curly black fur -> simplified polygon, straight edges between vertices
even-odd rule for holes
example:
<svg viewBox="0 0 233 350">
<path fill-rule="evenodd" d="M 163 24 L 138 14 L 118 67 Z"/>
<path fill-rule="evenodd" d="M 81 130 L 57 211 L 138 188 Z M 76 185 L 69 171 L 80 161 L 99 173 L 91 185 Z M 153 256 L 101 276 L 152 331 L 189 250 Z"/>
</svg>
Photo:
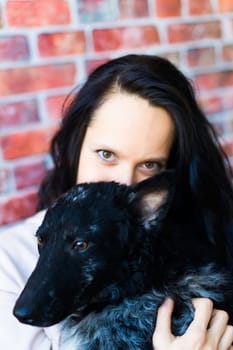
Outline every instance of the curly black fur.
<svg viewBox="0 0 233 350">
<path fill-rule="evenodd" d="M 113 183 L 99 183 L 78 185 L 57 200 L 47 212 L 44 220 L 37 232 L 39 245 L 40 257 L 36 267 L 17 302 L 14 309 L 15 316 L 22 322 L 33 325 L 46 327 L 63 320 L 61 331 L 61 349 L 104 350 L 141 350 L 152 349 L 152 335 L 155 323 L 157 309 L 168 295 L 175 300 L 175 307 L 172 326 L 174 334 L 179 335 L 183 334 L 193 318 L 193 309 L 191 301 L 192 297 L 210 297 L 217 307 L 225 309 L 229 314 L 232 323 L 233 319 L 231 274 L 213 259 L 215 248 L 211 249 L 211 243 L 205 245 L 198 240 L 193 248 L 193 238 L 189 241 L 185 232 L 169 229 L 165 219 L 171 203 L 173 176 L 172 172 L 167 171 L 137 185 L 130 187 Z M 206 262 L 196 263 L 195 259 L 190 258 L 206 247 Z M 195 254 L 189 252 L 196 250 Z"/>
</svg>

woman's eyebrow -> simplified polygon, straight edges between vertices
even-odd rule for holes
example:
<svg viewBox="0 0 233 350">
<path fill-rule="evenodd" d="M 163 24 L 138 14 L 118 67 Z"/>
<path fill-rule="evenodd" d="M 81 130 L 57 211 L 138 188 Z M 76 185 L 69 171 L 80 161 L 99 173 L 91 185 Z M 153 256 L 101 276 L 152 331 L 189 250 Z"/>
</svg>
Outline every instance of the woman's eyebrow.
<svg viewBox="0 0 233 350">
<path fill-rule="evenodd" d="M 93 143 L 92 146 L 93 148 L 101 150 L 106 150 L 110 151 L 114 153 L 119 153 L 121 152 L 114 147 L 113 146 L 100 143 Z"/>
</svg>

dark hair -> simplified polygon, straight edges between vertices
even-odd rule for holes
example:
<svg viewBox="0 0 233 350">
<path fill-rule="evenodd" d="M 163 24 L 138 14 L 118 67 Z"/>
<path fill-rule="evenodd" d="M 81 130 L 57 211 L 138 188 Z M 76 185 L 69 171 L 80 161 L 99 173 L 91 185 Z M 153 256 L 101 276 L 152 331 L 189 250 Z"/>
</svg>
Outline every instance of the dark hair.
<svg viewBox="0 0 233 350">
<path fill-rule="evenodd" d="M 233 193 L 231 181 L 231 171 L 226 157 L 219 144 L 213 128 L 204 116 L 195 99 L 194 92 L 191 84 L 183 74 L 172 64 L 167 60 L 161 57 L 145 55 L 128 55 L 112 60 L 98 67 L 89 77 L 87 81 L 73 99 L 63 118 L 61 128 L 54 137 L 51 144 L 51 153 L 54 163 L 54 168 L 42 184 L 39 193 L 39 209 L 45 208 L 57 197 L 75 185 L 80 153 L 81 148 L 87 127 L 91 120 L 93 113 L 101 104 L 108 95 L 117 88 L 123 91 L 140 96 L 148 101 L 152 105 L 163 107 L 168 111 L 174 122 L 176 131 L 176 136 L 168 162 L 168 167 L 176 168 L 177 180 L 177 192 L 180 199 L 176 204 L 180 213 L 189 203 L 190 213 L 193 209 L 196 214 L 187 216 L 193 221 L 197 219 L 200 223 L 197 229 L 205 230 L 205 234 L 216 244 L 222 244 L 228 260 L 233 267 L 233 227 L 232 223 L 233 201 Z"/>
</svg>

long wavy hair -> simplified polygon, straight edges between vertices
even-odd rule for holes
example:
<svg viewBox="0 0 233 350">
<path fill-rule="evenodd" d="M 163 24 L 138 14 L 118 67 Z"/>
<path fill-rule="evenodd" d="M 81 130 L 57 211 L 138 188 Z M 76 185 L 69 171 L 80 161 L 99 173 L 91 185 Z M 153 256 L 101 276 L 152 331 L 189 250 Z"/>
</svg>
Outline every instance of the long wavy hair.
<svg viewBox="0 0 233 350">
<path fill-rule="evenodd" d="M 127 55 L 112 60 L 100 66 L 91 73 L 87 81 L 83 86 L 74 96 L 64 115 L 61 126 L 51 142 L 51 155 L 54 163 L 54 167 L 42 184 L 39 191 L 39 210 L 47 207 L 60 195 L 75 185 L 80 153 L 86 130 L 92 118 L 94 111 L 103 103 L 105 99 L 116 87 L 125 92 L 137 95 L 147 100 L 151 105 L 163 107 L 170 115 L 174 122 L 175 128 L 175 139 L 167 166 L 176 170 L 177 180 L 177 200 L 173 203 L 177 221 L 191 220 L 191 224 L 198 232 L 203 231 L 208 238 L 213 244 L 222 246 L 224 259 L 233 267 L 233 203 L 232 174 L 226 157 L 218 141 L 215 133 L 196 101 L 193 88 L 188 79 L 172 64 L 167 60 L 158 56 L 140 55 Z"/>
</svg>

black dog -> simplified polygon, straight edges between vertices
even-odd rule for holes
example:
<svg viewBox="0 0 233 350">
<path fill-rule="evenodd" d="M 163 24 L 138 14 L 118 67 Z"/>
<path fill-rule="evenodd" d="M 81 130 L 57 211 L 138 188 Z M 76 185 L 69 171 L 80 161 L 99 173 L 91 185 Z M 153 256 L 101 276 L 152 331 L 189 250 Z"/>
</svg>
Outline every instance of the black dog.
<svg viewBox="0 0 233 350">
<path fill-rule="evenodd" d="M 78 185 L 62 196 L 55 203 L 47 212 L 44 220 L 37 233 L 40 257 L 36 267 L 14 307 L 14 315 L 22 322 L 33 325 L 45 327 L 57 323 L 66 318 L 62 326 L 61 349 L 104 350 L 139 350 L 152 349 L 152 335 L 154 328 L 157 309 L 166 296 L 171 296 L 175 301 L 176 306 L 173 318 L 173 332 L 177 335 L 182 335 L 193 318 L 192 297 L 210 297 L 218 307 L 227 310 L 232 318 L 232 285 L 230 277 L 214 263 L 187 266 L 186 257 L 179 252 L 174 253 L 162 226 L 171 202 L 173 177 L 172 172 L 166 171 L 154 177 L 131 187 L 114 183 L 99 183 Z M 173 232 L 173 241 L 180 241 L 178 246 L 182 246 L 181 233 Z"/>
</svg>

